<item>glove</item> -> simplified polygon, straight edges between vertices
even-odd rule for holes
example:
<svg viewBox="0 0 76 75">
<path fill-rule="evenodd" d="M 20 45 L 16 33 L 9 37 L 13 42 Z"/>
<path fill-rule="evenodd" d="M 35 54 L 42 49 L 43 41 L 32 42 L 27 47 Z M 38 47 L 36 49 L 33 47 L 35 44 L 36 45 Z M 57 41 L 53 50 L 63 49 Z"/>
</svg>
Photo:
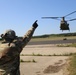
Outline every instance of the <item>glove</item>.
<svg viewBox="0 0 76 75">
<path fill-rule="evenodd" d="M 0 37 L 3 37 L 3 34 L 1 34 Z"/>
<path fill-rule="evenodd" d="M 39 27 L 38 26 L 37 22 L 36 24 L 37 21 L 37 19 L 33 24 L 32 26 L 35 28 Z"/>
</svg>

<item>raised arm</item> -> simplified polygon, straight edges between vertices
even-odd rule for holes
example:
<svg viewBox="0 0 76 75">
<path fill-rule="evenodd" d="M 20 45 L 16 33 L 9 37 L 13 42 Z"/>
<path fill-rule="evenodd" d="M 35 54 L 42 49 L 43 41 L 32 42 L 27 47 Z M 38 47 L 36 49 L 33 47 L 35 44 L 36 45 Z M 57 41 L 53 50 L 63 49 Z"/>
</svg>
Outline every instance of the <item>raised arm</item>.
<svg viewBox="0 0 76 75">
<path fill-rule="evenodd" d="M 37 20 L 36 20 L 33 24 L 30 30 L 26 31 L 28 32 L 23 36 L 22 43 L 22 48 L 24 48 L 24 47 L 30 40 L 31 39 L 34 32 L 37 27 L 38 27 Z"/>
</svg>

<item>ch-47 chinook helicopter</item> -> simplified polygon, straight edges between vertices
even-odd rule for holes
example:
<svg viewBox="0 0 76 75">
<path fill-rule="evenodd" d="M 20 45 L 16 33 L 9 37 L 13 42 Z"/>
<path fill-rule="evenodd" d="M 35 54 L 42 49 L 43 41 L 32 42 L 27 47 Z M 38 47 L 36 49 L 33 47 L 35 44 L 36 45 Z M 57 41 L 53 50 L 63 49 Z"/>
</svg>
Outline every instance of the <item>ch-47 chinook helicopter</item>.
<svg viewBox="0 0 76 75">
<path fill-rule="evenodd" d="M 60 30 L 63 30 L 61 31 L 66 30 L 70 30 L 68 21 L 72 21 L 76 20 L 76 18 L 68 20 L 65 20 L 65 16 L 66 17 L 76 12 L 75 10 L 74 12 L 72 12 L 64 16 L 60 17 L 42 17 L 42 19 L 54 19 L 59 20 L 59 18 L 61 18 L 60 21 Z"/>
</svg>

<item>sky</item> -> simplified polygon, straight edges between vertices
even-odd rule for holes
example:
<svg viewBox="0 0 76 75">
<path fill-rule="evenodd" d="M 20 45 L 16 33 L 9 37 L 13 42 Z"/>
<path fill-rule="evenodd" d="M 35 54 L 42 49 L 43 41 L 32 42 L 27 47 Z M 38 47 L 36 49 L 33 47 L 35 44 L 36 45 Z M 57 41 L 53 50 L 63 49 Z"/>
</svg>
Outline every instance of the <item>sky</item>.
<svg viewBox="0 0 76 75">
<path fill-rule="evenodd" d="M 59 27 L 60 27 L 60 21 L 52 19 L 43 19 L 40 17 L 56 17 L 54 16 L 60 17 L 64 16 L 74 11 L 76 11 L 76 0 L 0 0 L 0 34 L 9 29 L 11 29 L 15 31 L 16 33 L 16 35 L 21 36 L 23 36 L 31 27 L 33 23 L 37 20 L 38 20 L 38 27 L 35 31 L 34 34 L 34 36 L 41 35 L 50 34 L 54 34 L 67 33 L 76 32 L 76 21 L 69 21 L 69 23 L 70 31 L 64 31 L 62 32 Z M 72 14 L 66 17 L 66 19 L 76 18 L 76 13 Z"/>
</svg>

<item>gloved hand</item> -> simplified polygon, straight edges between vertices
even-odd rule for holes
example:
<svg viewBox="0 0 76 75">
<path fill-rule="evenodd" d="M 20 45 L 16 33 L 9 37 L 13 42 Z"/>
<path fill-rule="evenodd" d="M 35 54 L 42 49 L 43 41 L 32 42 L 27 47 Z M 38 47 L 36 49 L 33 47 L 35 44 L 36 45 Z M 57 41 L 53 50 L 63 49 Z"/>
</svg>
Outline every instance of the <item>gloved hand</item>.
<svg viewBox="0 0 76 75">
<path fill-rule="evenodd" d="M 35 28 L 37 28 L 38 27 L 37 20 L 32 24 L 34 25 L 31 25 Z"/>
<path fill-rule="evenodd" d="M 1 34 L 0 37 L 2 38 L 6 38 L 8 34 L 7 33 L 5 34 Z"/>
<path fill-rule="evenodd" d="M 3 38 L 4 38 L 4 34 L 1 34 L 0 37 Z"/>
</svg>

